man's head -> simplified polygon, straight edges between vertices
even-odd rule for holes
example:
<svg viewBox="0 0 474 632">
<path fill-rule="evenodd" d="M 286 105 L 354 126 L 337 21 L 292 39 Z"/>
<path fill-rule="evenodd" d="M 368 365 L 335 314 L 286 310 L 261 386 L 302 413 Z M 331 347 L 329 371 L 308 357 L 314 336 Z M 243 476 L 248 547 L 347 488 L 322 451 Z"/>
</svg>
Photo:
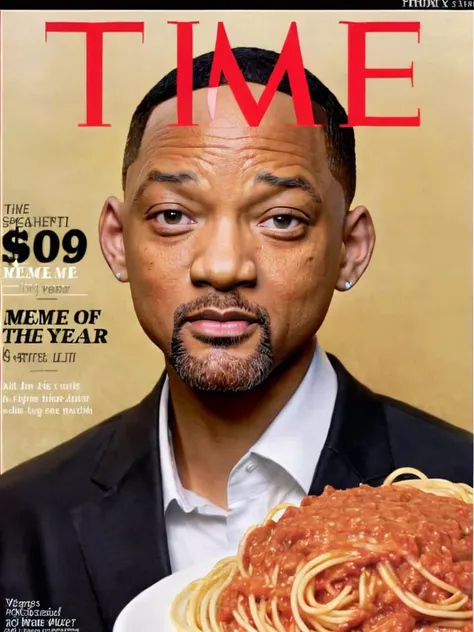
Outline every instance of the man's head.
<svg viewBox="0 0 474 632">
<path fill-rule="evenodd" d="M 349 211 L 355 188 L 354 132 L 345 126 L 347 115 L 332 93 L 310 73 L 305 71 L 316 120 L 325 122 L 323 127 L 297 127 L 289 83 L 284 78 L 259 127 L 249 127 L 229 87 L 221 80 L 213 118 L 209 112 L 207 88 L 213 57 L 210 53 L 194 59 L 193 127 L 170 126 L 177 120 L 176 71 L 172 71 L 145 96 L 132 117 L 123 163 L 124 202 L 112 196 L 104 204 L 100 224 L 102 250 L 112 270 L 130 283 L 135 310 L 145 332 L 164 353 L 167 362 L 190 387 L 203 390 L 229 391 L 248 390 L 260 384 L 275 368 L 307 347 L 323 322 L 335 289 L 343 290 L 347 281 L 356 282 L 368 265 L 374 244 L 374 232 L 369 214 L 363 206 Z M 234 49 L 234 54 L 255 99 L 259 99 L 278 59 L 277 53 L 255 49 Z"/>
</svg>

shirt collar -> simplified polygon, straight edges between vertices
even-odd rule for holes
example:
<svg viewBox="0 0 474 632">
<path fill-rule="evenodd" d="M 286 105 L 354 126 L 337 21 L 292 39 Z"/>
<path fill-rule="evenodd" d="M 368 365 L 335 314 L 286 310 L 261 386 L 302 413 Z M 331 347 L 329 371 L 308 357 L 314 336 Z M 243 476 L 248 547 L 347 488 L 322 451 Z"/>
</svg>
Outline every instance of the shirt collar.
<svg viewBox="0 0 474 632">
<path fill-rule="evenodd" d="M 169 397 L 169 380 L 167 375 L 161 393 L 159 408 L 159 439 L 160 459 L 162 482 L 164 511 L 166 511 L 171 502 L 175 500 L 186 513 L 194 510 L 187 500 L 185 488 L 182 485 L 178 475 L 169 426 L 169 417 L 168 413 Z"/>
<path fill-rule="evenodd" d="M 307 494 L 310 488 L 316 466 L 329 429 L 337 393 L 337 379 L 335 371 L 322 348 L 317 344 L 311 363 L 302 381 L 293 395 L 266 431 L 251 448 L 250 452 L 275 463 L 288 472 Z M 192 511 L 197 505 L 190 502 L 189 492 L 183 488 L 177 471 L 168 424 L 169 381 L 167 376 L 160 396 L 159 419 L 159 439 L 164 511 L 174 499 L 186 513 Z M 200 498 L 193 494 L 193 501 Z"/>
<path fill-rule="evenodd" d="M 313 358 L 303 379 L 296 391 L 268 428 L 253 446 L 251 452 L 275 463 L 287 471 L 307 494 L 309 491 L 317 463 L 329 430 L 337 392 L 337 379 L 336 374 L 324 350 L 317 344 Z"/>
</svg>

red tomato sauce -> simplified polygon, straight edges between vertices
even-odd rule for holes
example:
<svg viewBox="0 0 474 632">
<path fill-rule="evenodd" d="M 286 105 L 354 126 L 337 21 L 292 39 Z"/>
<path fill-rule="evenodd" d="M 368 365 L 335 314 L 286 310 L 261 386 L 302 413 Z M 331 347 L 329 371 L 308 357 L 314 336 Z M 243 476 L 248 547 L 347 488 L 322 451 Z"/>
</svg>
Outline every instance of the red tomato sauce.
<svg viewBox="0 0 474 632">
<path fill-rule="evenodd" d="M 293 620 L 290 603 L 291 589 L 296 572 L 300 566 L 326 552 L 358 552 L 357 559 L 323 570 L 310 584 L 316 601 L 326 603 L 335 597 L 345 586 L 352 585 L 357 592 L 361 573 L 374 576 L 371 598 L 360 608 L 358 600 L 347 607 L 353 609 L 351 619 L 340 625 L 336 632 L 358 631 L 364 632 L 443 632 L 448 629 L 406 606 L 385 583 L 375 569 L 376 563 L 389 561 L 403 588 L 428 603 L 437 604 L 450 597 L 451 593 L 435 585 L 408 562 L 407 557 L 418 562 L 435 577 L 457 588 L 470 597 L 460 610 L 472 610 L 472 506 L 456 499 L 439 496 L 408 487 L 392 486 L 374 488 L 363 485 L 353 489 L 339 491 L 327 485 L 322 495 L 304 498 L 300 507 L 288 507 L 277 522 L 271 521 L 253 530 L 246 541 L 243 557 L 244 568 L 252 570 L 249 579 L 237 574 L 221 596 L 218 606 L 218 618 L 227 632 L 240 630 L 232 616 L 240 598 L 244 611 L 249 615 L 248 596 L 254 595 L 258 604 L 266 599 L 266 611 L 271 618 L 271 602 L 276 596 L 279 618 L 286 630 L 291 631 Z M 463 632 L 472 632 L 472 621 L 459 621 Z M 277 582 L 270 581 L 277 564 L 279 568 Z"/>
</svg>

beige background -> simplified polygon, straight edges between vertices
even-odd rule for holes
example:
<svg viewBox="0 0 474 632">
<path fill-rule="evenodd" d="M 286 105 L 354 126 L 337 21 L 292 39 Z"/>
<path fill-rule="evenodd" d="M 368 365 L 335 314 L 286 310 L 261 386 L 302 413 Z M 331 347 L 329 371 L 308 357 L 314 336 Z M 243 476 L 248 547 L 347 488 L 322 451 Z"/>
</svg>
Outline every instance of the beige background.
<svg viewBox="0 0 474 632">
<path fill-rule="evenodd" d="M 143 334 L 133 312 L 128 286 L 115 282 L 101 255 L 97 240 L 97 219 L 105 196 L 121 190 L 120 173 L 123 147 L 132 111 L 149 88 L 176 64 L 175 26 L 167 25 L 168 20 L 196 20 L 194 48 L 195 55 L 213 49 L 217 20 L 224 20 L 231 43 L 280 50 L 291 20 L 296 17 L 305 64 L 347 104 L 347 27 L 338 21 L 420 20 L 421 44 L 413 34 L 369 35 L 368 65 L 405 66 L 415 62 L 415 87 L 407 81 L 370 81 L 368 88 L 369 114 L 413 115 L 420 106 L 423 120 L 420 128 L 357 128 L 358 185 L 355 202 L 365 204 L 372 212 L 379 237 L 370 270 L 353 291 L 336 296 L 319 338 L 326 349 L 336 354 L 358 378 L 376 390 L 404 400 L 465 428 L 472 428 L 472 16 L 464 12 L 357 13 L 341 12 L 273 13 L 271 19 L 261 13 L 60 12 L 3 12 L 3 202 L 30 202 L 33 215 L 70 215 L 71 226 L 85 230 L 90 244 L 73 291 L 89 296 L 65 298 L 47 305 L 56 308 L 102 308 L 101 325 L 109 330 L 109 345 L 56 349 L 78 352 L 78 362 L 44 378 L 53 381 L 79 381 L 92 399 L 94 414 L 83 418 L 3 416 L 3 471 L 63 441 L 121 409 L 137 402 L 153 386 L 163 367 L 162 357 Z M 104 52 L 104 120 L 112 124 L 111 128 L 85 129 L 76 127 L 85 120 L 85 36 L 81 34 L 50 34 L 45 44 L 44 27 L 45 20 L 132 20 L 145 22 L 145 43 L 138 34 L 106 34 Z M 31 298 L 3 296 L 5 309 L 45 307 Z M 3 365 L 3 380 L 32 379 L 26 368 L 12 363 Z"/>
</svg>

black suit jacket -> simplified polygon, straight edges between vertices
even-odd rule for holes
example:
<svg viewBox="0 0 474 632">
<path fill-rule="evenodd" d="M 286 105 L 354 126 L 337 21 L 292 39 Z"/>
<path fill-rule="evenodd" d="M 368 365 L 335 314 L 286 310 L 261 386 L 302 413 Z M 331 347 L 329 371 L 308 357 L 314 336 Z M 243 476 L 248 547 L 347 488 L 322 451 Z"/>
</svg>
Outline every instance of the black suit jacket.
<svg viewBox="0 0 474 632">
<path fill-rule="evenodd" d="M 110 631 L 120 611 L 140 592 L 170 573 L 162 497 L 157 425 L 161 380 L 152 392 L 137 406 L 120 413 L 62 445 L 11 470 L 0 476 L 0 595 L 3 608 L 7 599 L 39 601 L 41 608 L 62 608 L 61 616 L 76 619 L 74 626 L 82 632 Z M 472 484 L 472 435 L 399 402 L 373 393 L 357 382 L 335 358 L 331 357 L 338 379 L 338 392 L 330 430 L 314 474 L 310 494 L 319 494 L 328 483 L 337 488 L 353 487 L 361 483 L 378 484 L 394 469 L 403 466 L 414 466 L 429 475 Z"/>
</svg>

